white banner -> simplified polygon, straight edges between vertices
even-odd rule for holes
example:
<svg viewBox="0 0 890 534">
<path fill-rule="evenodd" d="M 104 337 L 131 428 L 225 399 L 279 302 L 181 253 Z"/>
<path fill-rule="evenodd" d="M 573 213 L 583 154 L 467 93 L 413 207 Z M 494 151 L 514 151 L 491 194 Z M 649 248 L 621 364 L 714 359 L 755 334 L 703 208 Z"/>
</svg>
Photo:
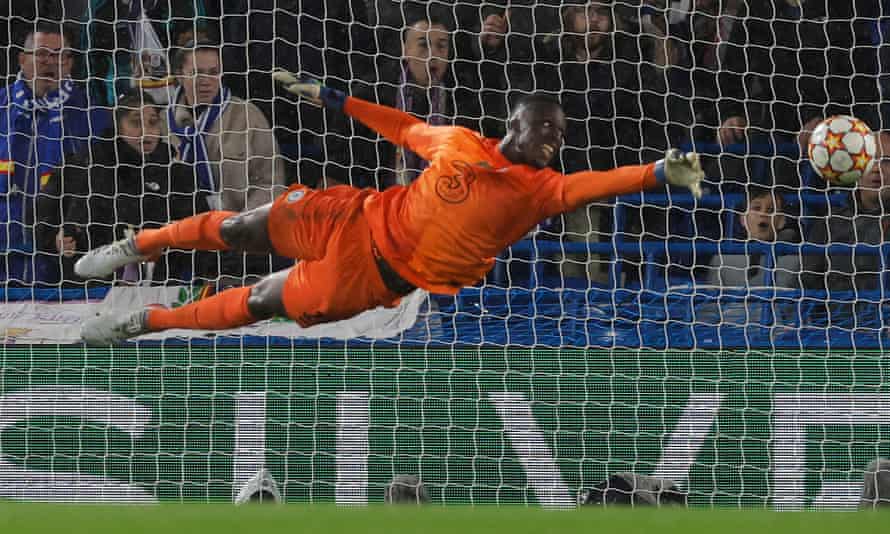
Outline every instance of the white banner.
<svg viewBox="0 0 890 534">
<path fill-rule="evenodd" d="M 35 344 L 63 344 L 80 342 L 80 328 L 84 320 L 96 314 L 117 313 L 143 308 L 148 305 L 180 306 L 193 300 L 190 288 L 180 287 L 114 287 L 101 302 L 41 302 L 29 301 L 0 303 L 0 330 L 4 343 Z M 246 327 L 225 331 L 173 330 L 142 336 L 140 340 L 157 340 L 176 337 L 253 336 L 270 336 L 292 338 L 321 338 L 350 339 L 358 337 L 381 338 L 393 337 L 414 325 L 421 306 L 428 296 L 425 291 L 417 290 L 401 300 L 399 306 L 390 309 L 380 308 L 364 312 L 348 320 L 302 328 L 292 321 L 279 319 L 265 321 Z"/>
</svg>

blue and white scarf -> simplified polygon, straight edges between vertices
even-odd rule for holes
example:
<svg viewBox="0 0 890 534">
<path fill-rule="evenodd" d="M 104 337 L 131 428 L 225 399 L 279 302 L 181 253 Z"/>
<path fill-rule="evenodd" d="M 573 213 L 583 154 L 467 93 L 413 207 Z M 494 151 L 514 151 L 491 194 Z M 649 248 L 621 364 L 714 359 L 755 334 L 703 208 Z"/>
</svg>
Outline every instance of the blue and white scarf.
<svg viewBox="0 0 890 534">
<path fill-rule="evenodd" d="M 172 104 L 168 108 L 168 122 L 170 130 L 179 137 L 180 141 L 178 149 L 179 157 L 182 161 L 195 164 L 200 190 L 217 193 L 219 189 L 219 185 L 214 178 L 210 162 L 208 158 L 205 137 L 217 120 L 227 107 L 231 97 L 229 89 L 222 87 L 213 102 L 196 118 L 195 123 L 181 126 L 176 121 L 175 110 L 182 95 L 182 86 L 177 88 Z"/>
<path fill-rule="evenodd" d="M 62 115 L 64 106 L 75 90 L 72 80 L 62 80 L 58 88 L 34 99 L 32 91 L 20 74 L 9 90 L 10 106 L 10 130 L 22 135 L 10 135 L 6 143 L 0 143 L 0 160 L 11 160 L 21 167 L 12 175 L 9 186 L 11 192 L 17 190 L 33 194 L 39 187 L 39 176 L 52 171 L 55 165 L 61 160 L 62 152 L 71 150 L 73 146 L 63 146 L 39 140 L 62 140 L 67 145 L 68 140 L 64 138 Z M 36 154 L 32 154 L 32 141 L 37 135 Z M 39 127 L 39 132 L 32 131 L 35 127 Z"/>
<path fill-rule="evenodd" d="M 34 98 L 31 89 L 19 73 L 16 81 L 11 88 L 11 102 L 14 109 L 17 113 L 31 119 L 35 111 L 41 111 L 60 112 L 62 108 L 73 92 L 75 87 L 73 81 L 69 79 L 61 81 L 58 88 L 49 92 L 42 97 L 38 98 Z"/>
</svg>

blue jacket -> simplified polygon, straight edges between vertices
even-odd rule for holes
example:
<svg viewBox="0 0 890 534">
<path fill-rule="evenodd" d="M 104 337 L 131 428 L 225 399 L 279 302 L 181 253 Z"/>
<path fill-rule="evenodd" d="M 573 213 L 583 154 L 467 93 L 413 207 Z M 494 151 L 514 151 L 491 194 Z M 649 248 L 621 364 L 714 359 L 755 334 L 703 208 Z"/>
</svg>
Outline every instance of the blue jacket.
<svg viewBox="0 0 890 534">
<path fill-rule="evenodd" d="M 0 276 L 25 282 L 35 281 L 54 282 L 52 272 L 40 273 L 39 258 L 35 260 L 29 256 L 33 248 L 33 219 L 36 197 L 42 184 L 56 168 L 64 164 L 65 155 L 80 152 L 110 124 L 111 114 L 105 109 L 89 109 L 86 93 L 69 81 L 63 81 L 59 89 L 36 101 L 31 98 L 31 91 L 23 80 L 19 80 L 0 90 L 0 251 L 6 254 L 6 262 Z M 16 266 L 16 262 L 24 262 L 23 266 Z"/>
</svg>

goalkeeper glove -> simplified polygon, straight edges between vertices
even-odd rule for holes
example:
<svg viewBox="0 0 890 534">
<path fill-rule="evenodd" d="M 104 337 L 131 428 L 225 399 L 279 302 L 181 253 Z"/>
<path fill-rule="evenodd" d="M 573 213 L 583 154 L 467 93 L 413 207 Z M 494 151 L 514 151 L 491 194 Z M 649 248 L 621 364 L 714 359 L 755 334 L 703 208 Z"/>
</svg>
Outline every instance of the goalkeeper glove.
<svg viewBox="0 0 890 534">
<path fill-rule="evenodd" d="M 346 94 L 340 91 L 326 87 L 317 80 L 313 78 L 304 76 L 299 77 L 292 73 L 282 69 L 276 69 L 272 75 L 273 79 L 278 83 L 287 91 L 297 96 L 304 98 L 317 105 L 332 108 L 336 110 L 342 110 L 345 104 Z"/>
<path fill-rule="evenodd" d="M 666 181 L 669 185 L 687 187 L 695 198 L 700 198 L 702 194 L 701 183 L 704 177 L 698 154 L 694 152 L 685 153 L 677 149 L 671 149 L 666 152 L 665 158 L 656 164 L 656 175 L 662 183 Z"/>
</svg>

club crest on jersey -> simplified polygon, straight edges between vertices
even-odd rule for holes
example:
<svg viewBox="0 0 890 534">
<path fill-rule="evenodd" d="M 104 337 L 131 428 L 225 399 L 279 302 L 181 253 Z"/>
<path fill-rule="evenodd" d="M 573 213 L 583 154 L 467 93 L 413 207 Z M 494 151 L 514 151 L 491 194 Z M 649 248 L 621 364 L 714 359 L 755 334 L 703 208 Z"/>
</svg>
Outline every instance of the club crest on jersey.
<svg viewBox="0 0 890 534">
<path fill-rule="evenodd" d="M 471 184 L 476 181 L 476 175 L 471 164 L 464 161 L 455 161 L 451 164 L 458 172 L 453 175 L 444 175 L 439 177 L 435 184 L 435 190 L 437 194 L 443 201 L 453 204 L 461 203 L 468 198 Z"/>
<path fill-rule="evenodd" d="M 306 191 L 302 189 L 298 189 L 290 192 L 287 196 L 286 199 L 288 203 L 292 203 L 301 200 L 305 195 Z"/>
</svg>

